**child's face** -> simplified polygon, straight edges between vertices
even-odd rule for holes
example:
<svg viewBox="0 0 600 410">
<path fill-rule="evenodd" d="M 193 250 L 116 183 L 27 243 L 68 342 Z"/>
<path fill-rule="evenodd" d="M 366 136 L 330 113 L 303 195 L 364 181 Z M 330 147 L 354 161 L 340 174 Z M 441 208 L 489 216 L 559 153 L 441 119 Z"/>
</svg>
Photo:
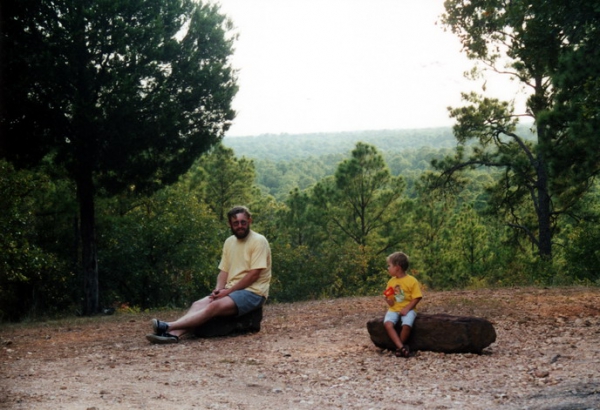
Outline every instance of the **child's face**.
<svg viewBox="0 0 600 410">
<path fill-rule="evenodd" d="M 392 264 L 388 261 L 387 266 L 388 268 L 388 272 L 390 276 L 397 276 L 400 272 L 400 267 Z"/>
</svg>

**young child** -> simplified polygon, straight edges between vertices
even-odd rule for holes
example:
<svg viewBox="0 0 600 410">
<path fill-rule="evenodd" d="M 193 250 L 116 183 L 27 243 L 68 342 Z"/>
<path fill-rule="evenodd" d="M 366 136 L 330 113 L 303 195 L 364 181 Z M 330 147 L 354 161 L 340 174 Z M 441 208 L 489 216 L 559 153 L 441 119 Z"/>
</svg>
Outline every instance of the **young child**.
<svg viewBox="0 0 600 410">
<path fill-rule="evenodd" d="M 406 273 L 409 265 L 409 260 L 407 255 L 401 252 L 395 252 L 388 256 L 387 261 L 388 272 L 392 277 L 388 282 L 384 296 L 389 308 L 384 318 L 384 326 L 389 336 L 396 346 L 395 355 L 399 357 L 409 357 L 410 353 L 409 347 L 407 343 L 416 315 L 415 309 L 422 297 L 420 286 L 416 278 Z M 402 324 L 400 335 L 395 331 L 395 326 L 400 319 Z"/>
</svg>

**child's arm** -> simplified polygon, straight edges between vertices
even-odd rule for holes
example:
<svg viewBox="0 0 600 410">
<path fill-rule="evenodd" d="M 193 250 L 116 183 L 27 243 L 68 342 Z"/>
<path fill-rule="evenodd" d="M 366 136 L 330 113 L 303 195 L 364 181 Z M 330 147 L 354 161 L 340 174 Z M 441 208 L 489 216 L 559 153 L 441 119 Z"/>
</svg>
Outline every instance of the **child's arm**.
<svg viewBox="0 0 600 410">
<path fill-rule="evenodd" d="M 391 308 L 395 302 L 395 293 L 392 287 L 388 287 L 384 292 L 384 297 L 387 303 Z"/>
<path fill-rule="evenodd" d="M 391 307 L 393 306 L 395 302 L 395 298 L 393 297 L 388 297 L 384 296 L 385 299 L 388 305 Z"/>
<path fill-rule="evenodd" d="M 414 309 L 422 298 L 420 297 L 418 298 L 416 298 L 410 301 L 409 304 L 404 307 L 400 312 L 401 315 L 404 316 L 411 310 Z"/>
</svg>

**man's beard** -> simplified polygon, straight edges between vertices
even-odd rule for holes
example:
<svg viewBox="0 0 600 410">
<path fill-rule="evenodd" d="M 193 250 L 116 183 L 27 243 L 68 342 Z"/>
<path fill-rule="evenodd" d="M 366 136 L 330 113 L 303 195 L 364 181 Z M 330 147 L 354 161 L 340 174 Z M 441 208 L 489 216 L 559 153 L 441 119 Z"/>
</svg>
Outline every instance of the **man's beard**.
<svg viewBox="0 0 600 410">
<path fill-rule="evenodd" d="M 243 239 L 247 237 L 250 231 L 250 227 L 246 227 L 248 228 L 238 228 L 237 230 L 233 228 L 231 228 L 232 233 L 239 239 Z"/>
</svg>

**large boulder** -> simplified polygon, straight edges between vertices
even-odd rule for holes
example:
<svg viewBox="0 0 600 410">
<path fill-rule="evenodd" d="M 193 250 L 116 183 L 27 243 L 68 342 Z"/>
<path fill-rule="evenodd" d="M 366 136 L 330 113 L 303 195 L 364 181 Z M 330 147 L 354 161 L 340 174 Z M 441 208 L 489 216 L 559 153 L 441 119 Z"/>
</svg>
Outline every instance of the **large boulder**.
<svg viewBox="0 0 600 410">
<path fill-rule="evenodd" d="M 408 343 L 411 351 L 419 350 L 450 353 L 475 353 L 479 354 L 496 340 L 496 333 L 492 323 L 483 318 L 455 316 L 443 314 L 419 314 L 416 319 Z M 371 319 L 366 325 L 372 342 L 378 347 L 384 349 L 395 350 L 395 346 L 389 337 L 383 324 L 383 317 Z M 400 331 L 401 326 L 400 321 L 396 326 L 396 331 Z"/>
<path fill-rule="evenodd" d="M 262 307 L 241 316 L 221 317 L 214 318 L 194 330 L 194 334 L 198 337 L 214 337 L 225 336 L 235 334 L 240 334 L 260 331 L 261 327 L 261 323 L 263 316 L 263 310 Z"/>
</svg>

